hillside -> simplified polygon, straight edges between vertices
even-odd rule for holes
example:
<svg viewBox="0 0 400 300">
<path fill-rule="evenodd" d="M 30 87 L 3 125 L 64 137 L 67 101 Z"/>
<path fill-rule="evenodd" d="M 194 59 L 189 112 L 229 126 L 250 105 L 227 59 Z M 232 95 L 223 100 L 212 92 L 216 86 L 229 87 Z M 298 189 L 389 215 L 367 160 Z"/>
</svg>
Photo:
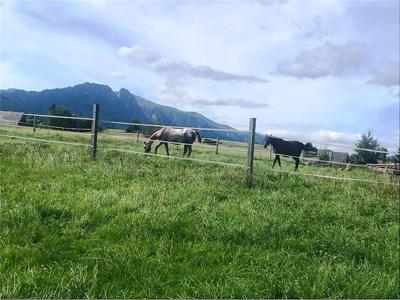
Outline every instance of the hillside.
<svg viewBox="0 0 400 300">
<path fill-rule="evenodd" d="M 0 212 L 0 298 L 249 298 L 399 298 L 399 216 L 397 187 L 359 182 L 331 180 L 272 173 L 265 168 L 268 162 L 264 148 L 257 152 L 256 173 L 252 189 L 245 186 L 245 170 L 219 166 L 118 152 L 107 151 L 107 146 L 140 150 L 142 145 L 132 143 L 132 139 L 113 139 L 114 131 L 101 133 L 97 161 L 91 161 L 86 148 L 15 140 L 0 135 L 0 179 L 2 208 Z M 21 136 L 88 143 L 90 135 L 38 129 L 34 134 L 31 129 L 1 127 L 0 133 Z M 218 156 L 204 145 L 194 144 L 193 158 L 243 163 L 246 154 L 222 149 Z M 387 180 L 396 178 L 361 170 L 351 170 L 351 177 Z M 341 169 L 301 166 L 301 171 L 330 174 L 344 174 Z M 293 164 L 284 162 L 282 166 L 292 169 Z"/>
<path fill-rule="evenodd" d="M 11 111 L 20 111 L 30 113 L 46 114 L 52 104 L 60 105 L 66 107 L 73 113 L 78 115 L 87 117 L 91 116 L 92 109 L 92 105 L 96 103 L 100 104 L 100 119 L 125 122 L 130 122 L 135 119 L 145 123 L 155 123 L 191 127 L 213 128 L 230 129 L 231 127 L 217 123 L 198 113 L 182 111 L 172 107 L 160 105 L 130 93 L 127 89 L 121 89 L 118 91 L 113 91 L 109 86 L 92 83 L 85 83 L 70 87 L 55 89 L 51 89 L 40 91 L 28 91 L 17 89 L 0 90 L 0 110 Z M 222 132 L 203 131 L 201 134 L 207 137 L 241 141 L 245 141 L 248 137 L 242 134 Z M 258 136 L 258 142 L 262 143 L 262 137 Z"/>
</svg>

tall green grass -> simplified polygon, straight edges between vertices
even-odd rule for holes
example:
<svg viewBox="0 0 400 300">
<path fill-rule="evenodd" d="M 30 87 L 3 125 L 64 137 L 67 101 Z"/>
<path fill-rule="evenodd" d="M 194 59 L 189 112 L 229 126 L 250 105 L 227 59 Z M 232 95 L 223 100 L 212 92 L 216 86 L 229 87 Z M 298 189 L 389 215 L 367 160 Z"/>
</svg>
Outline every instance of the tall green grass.
<svg viewBox="0 0 400 300">
<path fill-rule="evenodd" d="M 21 141 L 0 137 L 0 298 L 166 298 L 170 297 L 225 298 L 399 298 L 399 209 L 398 188 L 393 186 L 325 180 L 269 172 L 260 167 L 270 163 L 260 158 L 252 188 L 247 188 L 244 170 L 100 150 L 96 162 L 90 161 L 87 148 Z M 216 158 L 203 150 L 195 149 L 193 157 Z M 80 141 L 85 138 L 57 133 L 59 139 Z M 377 175 L 355 170 L 350 174 L 362 178 Z M 37 132 L 35 136 L 54 139 L 55 133 Z M 114 145 L 118 142 L 110 138 L 99 143 Z M 380 179 L 396 182 L 396 178 L 380 175 Z M 227 161 L 237 161 L 234 155 L 224 154 Z M 307 167 L 310 172 L 322 172 L 316 167 Z M 125 146 L 141 148 L 126 142 Z"/>
</svg>

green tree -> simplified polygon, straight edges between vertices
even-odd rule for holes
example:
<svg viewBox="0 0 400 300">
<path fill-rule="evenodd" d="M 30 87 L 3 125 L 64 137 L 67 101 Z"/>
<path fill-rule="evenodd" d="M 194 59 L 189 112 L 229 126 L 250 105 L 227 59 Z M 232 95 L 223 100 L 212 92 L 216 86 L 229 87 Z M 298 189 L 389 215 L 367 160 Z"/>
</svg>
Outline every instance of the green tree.
<svg viewBox="0 0 400 300">
<path fill-rule="evenodd" d="M 378 150 L 383 152 L 387 152 L 385 153 L 377 153 L 377 156 L 378 160 L 379 160 L 385 163 L 387 160 L 388 149 L 384 147 L 378 147 Z"/>
<path fill-rule="evenodd" d="M 354 153 L 350 155 L 349 158 L 349 162 L 353 164 L 355 164 L 359 163 L 360 160 L 357 154 Z"/>
<path fill-rule="evenodd" d="M 56 129 L 77 130 L 79 131 L 81 129 L 90 130 L 92 121 L 88 120 L 73 119 L 65 118 L 46 118 L 46 121 L 41 121 L 41 124 L 47 125 L 55 127 L 62 127 L 60 128 L 53 128 Z M 79 116 L 71 113 L 67 108 L 53 104 L 49 109 L 48 115 L 58 116 L 73 117 L 79 117 Z"/>
<path fill-rule="evenodd" d="M 330 156 L 329 154 L 330 150 L 326 149 L 321 149 L 318 154 L 318 158 L 319 160 L 328 161 L 330 160 Z"/>
<path fill-rule="evenodd" d="M 369 129 L 367 133 L 362 135 L 360 139 L 356 142 L 355 147 L 356 147 L 355 151 L 357 155 L 360 162 L 365 163 L 377 163 L 379 158 L 381 157 L 382 153 L 378 153 L 373 151 L 363 150 L 359 150 L 361 149 L 365 149 L 382 151 L 379 149 L 382 149 L 379 144 L 378 140 L 373 137 L 371 129 L 370 131 Z"/>
<path fill-rule="evenodd" d="M 47 124 L 46 125 L 57 127 L 61 127 L 72 128 L 76 127 L 76 120 L 74 119 L 58 118 L 48 118 Z M 49 110 L 48 114 L 54 116 L 62 116 L 71 117 L 73 116 L 67 108 L 53 104 L 49 109 Z"/>
</svg>

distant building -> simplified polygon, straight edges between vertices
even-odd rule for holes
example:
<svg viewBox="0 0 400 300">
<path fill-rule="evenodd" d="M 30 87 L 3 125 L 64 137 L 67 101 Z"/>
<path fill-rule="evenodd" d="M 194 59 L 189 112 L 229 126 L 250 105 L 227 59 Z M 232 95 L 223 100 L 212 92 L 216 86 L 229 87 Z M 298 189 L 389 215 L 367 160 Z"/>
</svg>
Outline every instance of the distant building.
<svg viewBox="0 0 400 300">
<path fill-rule="evenodd" d="M 21 125 L 22 119 L 25 113 L 21 112 L 2 111 L 0 111 L 0 125 L 15 125 L 13 126 Z"/>
<path fill-rule="evenodd" d="M 349 154 L 346 152 L 339 152 L 331 151 L 330 154 L 330 161 L 338 162 L 343 163 L 347 163 L 349 160 Z"/>
</svg>

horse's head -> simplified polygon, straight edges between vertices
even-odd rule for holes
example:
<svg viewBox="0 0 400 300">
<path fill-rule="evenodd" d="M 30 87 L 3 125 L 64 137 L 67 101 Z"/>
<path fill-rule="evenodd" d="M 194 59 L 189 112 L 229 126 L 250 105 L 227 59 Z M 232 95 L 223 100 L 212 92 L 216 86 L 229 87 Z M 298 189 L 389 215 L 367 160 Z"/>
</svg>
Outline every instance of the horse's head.
<svg viewBox="0 0 400 300">
<path fill-rule="evenodd" d="M 312 146 L 312 144 L 308 142 L 308 143 L 305 144 L 304 149 L 305 152 L 316 154 L 318 151 L 318 149 L 317 148 Z"/>
<path fill-rule="evenodd" d="M 265 148 L 269 147 L 267 146 L 271 144 L 271 137 L 267 135 L 265 137 L 264 148 Z"/>
<path fill-rule="evenodd" d="M 144 142 L 144 153 L 149 153 L 151 150 L 151 144 L 145 141 Z"/>
</svg>

